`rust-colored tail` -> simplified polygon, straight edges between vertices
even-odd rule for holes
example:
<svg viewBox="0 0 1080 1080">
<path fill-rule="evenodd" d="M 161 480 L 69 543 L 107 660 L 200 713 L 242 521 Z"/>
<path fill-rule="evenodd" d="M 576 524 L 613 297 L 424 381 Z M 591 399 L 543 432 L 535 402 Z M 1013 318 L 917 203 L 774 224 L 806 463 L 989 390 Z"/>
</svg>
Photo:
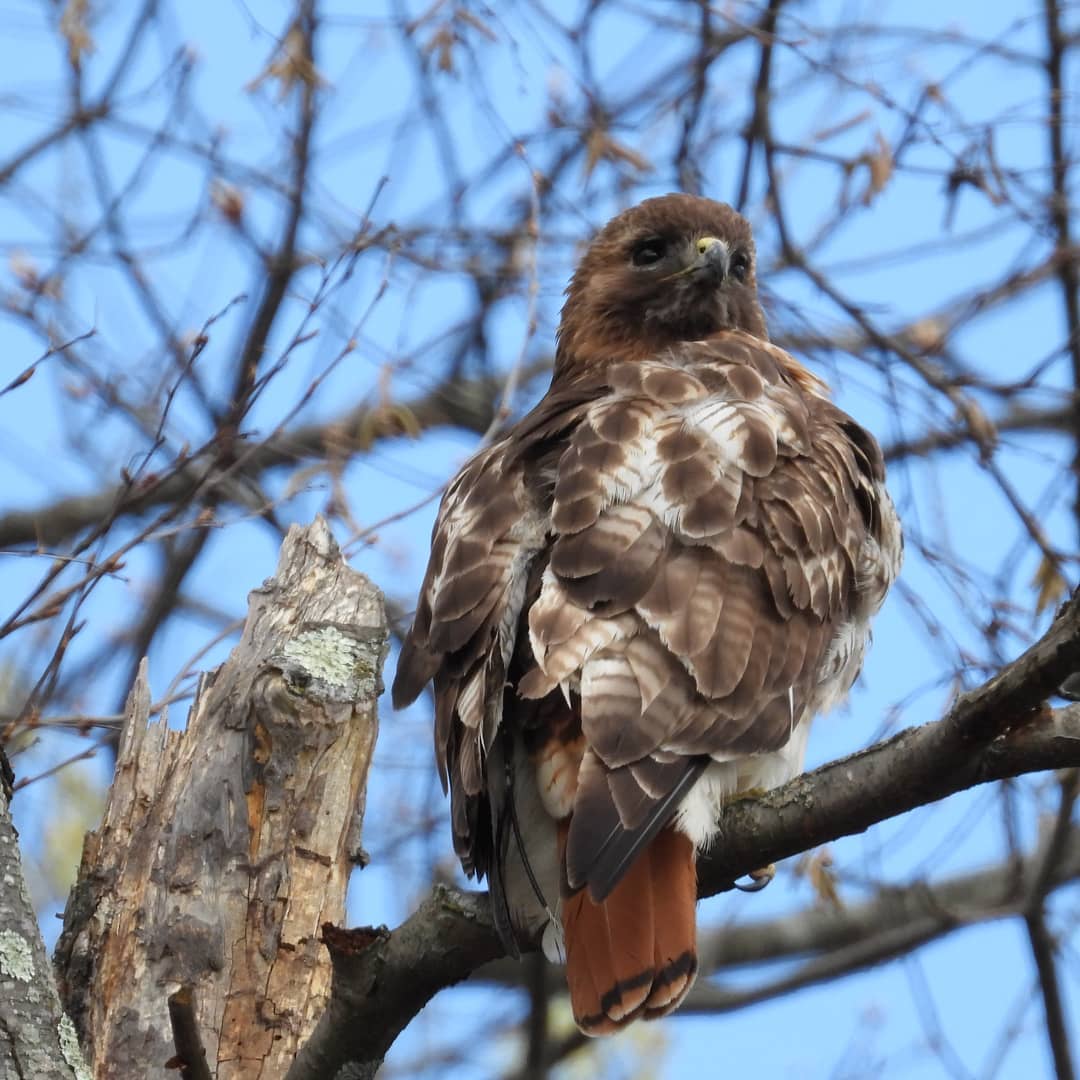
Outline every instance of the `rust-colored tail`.
<svg viewBox="0 0 1080 1080">
<path fill-rule="evenodd" d="M 606 1035 L 637 1018 L 656 1019 L 677 1007 L 693 983 L 697 968 L 696 939 L 696 855 L 689 837 L 665 827 L 636 858 L 620 881 L 602 903 L 593 902 L 586 887 L 563 901 L 562 912 L 566 952 L 566 972 L 574 1018 L 586 1035 Z"/>
</svg>

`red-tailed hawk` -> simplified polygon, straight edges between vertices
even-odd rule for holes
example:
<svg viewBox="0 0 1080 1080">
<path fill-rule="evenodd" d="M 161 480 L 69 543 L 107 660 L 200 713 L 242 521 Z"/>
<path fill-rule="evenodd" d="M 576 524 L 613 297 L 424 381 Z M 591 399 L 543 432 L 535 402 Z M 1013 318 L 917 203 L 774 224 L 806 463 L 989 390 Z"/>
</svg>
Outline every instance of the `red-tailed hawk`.
<svg viewBox="0 0 1080 1080">
<path fill-rule="evenodd" d="M 675 1009 L 696 973 L 696 854 L 711 843 L 722 802 L 745 790 L 774 787 L 801 771 L 810 720 L 846 695 L 861 666 L 870 624 L 898 570 L 903 545 L 876 439 L 828 400 L 823 382 L 769 341 L 756 293 L 754 247 L 748 223 L 727 205 L 682 194 L 645 201 L 613 219 L 594 239 L 566 291 L 552 385 L 532 412 L 469 461 L 447 489 L 434 529 L 430 561 L 393 685 L 394 705 L 408 704 L 434 678 L 436 755 L 444 787 L 449 787 L 455 848 L 467 873 L 489 879 L 496 921 L 510 944 L 543 938 L 548 955 L 564 953 L 572 1007 L 580 1029 L 594 1035 Z"/>
</svg>

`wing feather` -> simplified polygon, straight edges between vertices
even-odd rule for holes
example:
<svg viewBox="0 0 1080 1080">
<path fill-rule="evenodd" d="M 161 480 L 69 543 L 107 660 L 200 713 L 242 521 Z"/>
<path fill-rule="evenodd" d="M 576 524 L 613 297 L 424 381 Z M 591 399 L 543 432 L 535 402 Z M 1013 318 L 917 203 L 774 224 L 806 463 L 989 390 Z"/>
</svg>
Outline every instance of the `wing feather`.
<svg viewBox="0 0 1080 1080">
<path fill-rule="evenodd" d="M 413 626 L 403 645 L 393 694 L 396 705 L 413 699 L 434 675 L 436 698 L 435 740 L 440 775 L 451 790 L 455 846 L 471 873 L 498 872 L 491 822 L 505 822 L 505 784 L 491 782 L 485 750 L 501 738 L 498 760 L 532 753 L 542 776 L 541 802 L 553 816 L 573 807 L 566 841 L 564 886 L 606 896 L 640 848 L 669 820 L 708 762 L 777 750 L 820 695 L 819 683 L 863 646 L 848 641 L 854 612 L 879 604 L 898 560 L 898 528 L 881 484 L 884 474 L 877 442 L 823 396 L 820 385 L 781 350 L 741 332 L 728 332 L 637 362 L 618 362 L 557 380 L 536 409 L 468 464 L 444 496 Z"/>
<path fill-rule="evenodd" d="M 785 378 L 786 354 L 737 333 L 674 349 L 668 361 L 615 365 L 608 369 L 612 395 L 591 407 L 570 439 L 555 482 L 553 558 L 537 604 L 558 593 L 600 621 L 613 609 L 634 614 L 638 625 L 585 656 L 579 668 L 568 671 L 564 652 L 557 677 L 580 690 L 582 727 L 590 752 L 588 774 L 609 773 L 607 826 L 585 825 L 606 796 L 594 778 L 580 787 L 569 834 L 580 880 L 589 879 L 589 856 L 611 873 L 613 843 L 628 858 L 658 815 L 672 814 L 660 776 L 675 784 L 682 771 L 647 773 L 641 763 L 674 751 L 674 762 L 766 752 L 783 745 L 813 698 L 830 642 L 850 618 L 857 599 L 855 567 L 869 527 L 863 479 L 867 464 L 881 455 L 869 435 L 853 439 L 841 425 L 851 422 L 802 377 Z M 537 665 L 556 670 L 554 644 L 538 621 L 531 633 Z M 618 827 L 632 838 L 615 842 Z"/>
</svg>

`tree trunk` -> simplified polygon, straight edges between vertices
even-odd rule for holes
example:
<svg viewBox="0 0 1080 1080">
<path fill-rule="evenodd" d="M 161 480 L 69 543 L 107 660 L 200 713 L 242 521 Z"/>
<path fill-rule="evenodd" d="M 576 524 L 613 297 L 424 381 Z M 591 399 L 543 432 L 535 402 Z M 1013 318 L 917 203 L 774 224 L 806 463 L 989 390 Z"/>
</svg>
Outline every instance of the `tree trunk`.
<svg viewBox="0 0 1080 1080">
<path fill-rule="evenodd" d="M 381 595 L 366 578 L 348 568 L 321 517 L 306 529 L 290 528 L 275 576 L 252 593 L 243 637 L 223 666 L 201 679 L 185 732 L 169 730 L 164 714 L 150 725 L 145 660 L 129 699 L 113 787 L 101 827 L 86 840 L 78 879 L 68 903 L 56 963 L 61 994 L 92 1060 L 94 1077 L 176 1077 L 164 1067 L 175 1056 L 184 1076 L 231 1078 L 281 1077 L 329 999 L 330 963 L 318 935 L 323 922 L 342 923 L 350 869 L 364 861 L 361 832 L 367 778 L 377 731 L 377 704 L 388 633 Z"/>
<path fill-rule="evenodd" d="M 82 1060 L 73 1024 L 61 1009 L 48 959 L 24 880 L 17 836 L 10 813 L 7 762 L 0 750 L 0 1080 L 87 1080 L 89 1075 Z"/>
</svg>

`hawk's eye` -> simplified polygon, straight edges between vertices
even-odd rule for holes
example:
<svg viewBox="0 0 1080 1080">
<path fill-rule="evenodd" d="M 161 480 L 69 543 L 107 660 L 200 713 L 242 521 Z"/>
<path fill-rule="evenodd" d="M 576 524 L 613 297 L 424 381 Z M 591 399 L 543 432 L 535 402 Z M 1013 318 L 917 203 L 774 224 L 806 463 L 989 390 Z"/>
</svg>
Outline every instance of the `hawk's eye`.
<svg viewBox="0 0 1080 1080">
<path fill-rule="evenodd" d="M 645 267 L 653 265 L 663 259 L 667 250 L 667 243 L 662 237 L 651 237 L 636 244 L 632 251 L 632 264 L 637 267 Z"/>
<path fill-rule="evenodd" d="M 733 255 L 730 261 L 729 272 L 731 276 L 740 282 L 745 281 L 750 269 L 750 258 L 748 253 L 739 248 Z"/>
</svg>

